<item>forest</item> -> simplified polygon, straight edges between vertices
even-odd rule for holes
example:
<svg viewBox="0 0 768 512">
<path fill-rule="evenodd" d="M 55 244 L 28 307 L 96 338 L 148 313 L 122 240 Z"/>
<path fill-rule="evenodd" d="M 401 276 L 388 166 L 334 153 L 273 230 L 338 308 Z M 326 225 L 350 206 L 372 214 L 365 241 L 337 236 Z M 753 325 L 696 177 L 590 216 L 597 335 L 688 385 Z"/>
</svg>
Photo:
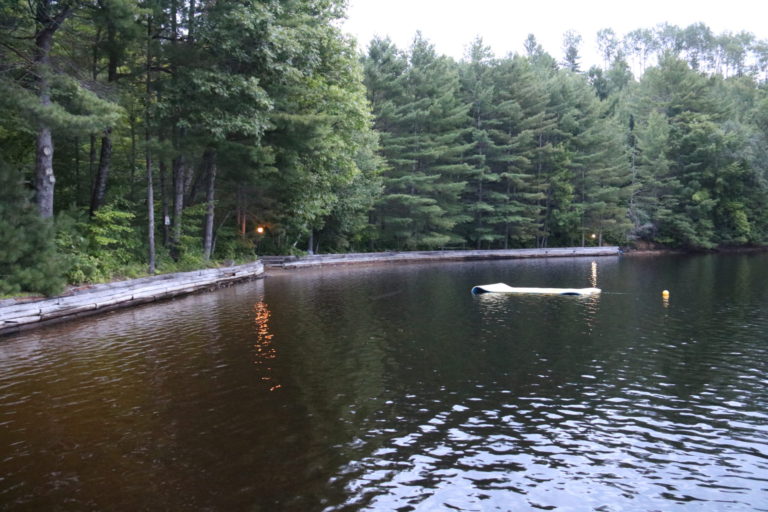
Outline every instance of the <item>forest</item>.
<svg viewBox="0 0 768 512">
<path fill-rule="evenodd" d="M 522 34 L 524 53 L 496 57 L 478 36 L 459 61 L 441 54 L 418 32 L 409 48 L 397 48 L 389 39 L 375 38 L 361 52 L 340 27 L 346 11 L 344 0 L 8 0 L 0 8 L 0 297 L 21 293 L 58 293 L 64 286 L 249 260 L 265 254 L 398 250 L 542 247 L 612 244 L 694 250 L 765 245 L 768 238 L 768 43 L 747 32 L 714 34 L 706 25 L 644 27 L 620 36 L 607 27 L 596 34 L 603 65 L 581 69 L 581 34 L 564 33 L 561 57 L 547 54 L 533 35 Z"/>
</svg>

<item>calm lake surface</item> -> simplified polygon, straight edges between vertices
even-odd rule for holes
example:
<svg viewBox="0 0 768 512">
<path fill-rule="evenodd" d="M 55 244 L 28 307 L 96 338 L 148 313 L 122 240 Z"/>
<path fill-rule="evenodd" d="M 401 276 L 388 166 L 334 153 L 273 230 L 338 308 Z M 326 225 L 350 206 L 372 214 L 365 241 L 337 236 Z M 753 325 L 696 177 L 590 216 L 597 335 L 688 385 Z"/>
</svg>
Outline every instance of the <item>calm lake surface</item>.
<svg viewBox="0 0 768 512">
<path fill-rule="evenodd" d="M 612 257 L 354 267 L 284 273 L 235 287 L 0 338 L 0 510 L 491 511 L 555 510 L 560 511 L 768 511 L 768 254 L 738 255 Z M 471 286 L 497 282 L 518 286 L 601 287 L 604 294 L 594 297 L 470 295 Z"/>
</svg>

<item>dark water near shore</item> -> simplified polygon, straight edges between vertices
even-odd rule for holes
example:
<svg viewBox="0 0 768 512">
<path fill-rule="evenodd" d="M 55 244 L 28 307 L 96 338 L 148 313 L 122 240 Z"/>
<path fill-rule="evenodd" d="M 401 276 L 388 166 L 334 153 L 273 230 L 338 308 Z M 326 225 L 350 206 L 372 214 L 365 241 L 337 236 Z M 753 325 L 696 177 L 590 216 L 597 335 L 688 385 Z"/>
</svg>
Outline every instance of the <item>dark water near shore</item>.
<svg viewBox="0 0 768 512">
<path fill-rule="evenodd" d="M 768 254 L 745 254 L 720 256 L 619 257 L 364 267 L 298 271 L 205 294 L 0 338 L 0 510 L 56 510 L 443 511 L 595 510 L 724 511 L 768 510 Z M 499 282 L 522 286 L 602 287 L 599 297 L 472 296 L 472 285 Z M 663 288 L 672 292 L 668 302 L 661 298 Z"/>
</svg>

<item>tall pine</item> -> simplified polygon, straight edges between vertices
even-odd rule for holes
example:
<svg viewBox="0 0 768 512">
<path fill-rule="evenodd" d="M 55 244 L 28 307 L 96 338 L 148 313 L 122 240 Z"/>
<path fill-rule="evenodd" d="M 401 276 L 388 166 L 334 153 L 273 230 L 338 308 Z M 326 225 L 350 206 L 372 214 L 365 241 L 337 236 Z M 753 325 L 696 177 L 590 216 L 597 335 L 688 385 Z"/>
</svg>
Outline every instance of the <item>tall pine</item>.
<svg viewBox="0 0 768 512">
<path fill-rule="evenodd" d="M 463 241 L 454 232 L 454 226 L 470 218 L 463 210 L 460 199 L 471 167 L 463 158 L 473 145 L 467 138 L 469 107 L 460 100 L 457 63 L 446 57 L 438 56 L 432 45 L 419 34 L 415 39 L 408 53 L 407 68 L 396 80 L 401 92 L 389 103 L 378 102 L 391 109 L 383 127 L 382 150 L 391 167 L 383 175 L 385 191 L 377 206 L 377 218 L 385 245 L 400 248 L 438 248 Z"/>
</svg>

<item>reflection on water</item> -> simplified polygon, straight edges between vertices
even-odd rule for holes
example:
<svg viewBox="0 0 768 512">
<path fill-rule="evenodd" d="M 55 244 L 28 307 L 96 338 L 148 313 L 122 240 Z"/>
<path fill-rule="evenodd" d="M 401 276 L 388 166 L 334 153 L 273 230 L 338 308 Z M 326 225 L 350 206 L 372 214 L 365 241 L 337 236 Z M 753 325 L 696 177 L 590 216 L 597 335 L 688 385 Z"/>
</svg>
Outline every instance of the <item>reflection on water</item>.
<svg viewBox="0 0 768 512">
<path fill-rule="evenodd" d="M 258 367 L 261 375 L 261 380 L 268 384 L 270 391 L 275 391 L 283 386 L 275 382 L 271 376 L 273 360 L 277 358 L 277 349 L 273 342 L 273 336 L 269 329 L 269 321 L 271 313 L 267 305 L 262 299 L 255 303 L 253 307 L 255 315 L 254 320 L 256 327 L 256 343 L 254 344 L 255 354 L 254 364 Z"/>
<path fill-rule="evenodd" d="M 1 340 L 0 355 L 0 505 L 6 510 L 120 510 L 387 511 L 466 510 L 731 511 L 766 510 L 768 487 L 768 256 L 758 255 L 575 259 L 367 267 L 288 273 L 216 292 L 83 320 Z M 470 294 L 471 286 L 491 281 L 521 286 L 585 287 L 599 285 L 601 295 L 582 297 Z M 658 300 L 662 289 L 674 292 L 673 303 Z"/>
</svg>

